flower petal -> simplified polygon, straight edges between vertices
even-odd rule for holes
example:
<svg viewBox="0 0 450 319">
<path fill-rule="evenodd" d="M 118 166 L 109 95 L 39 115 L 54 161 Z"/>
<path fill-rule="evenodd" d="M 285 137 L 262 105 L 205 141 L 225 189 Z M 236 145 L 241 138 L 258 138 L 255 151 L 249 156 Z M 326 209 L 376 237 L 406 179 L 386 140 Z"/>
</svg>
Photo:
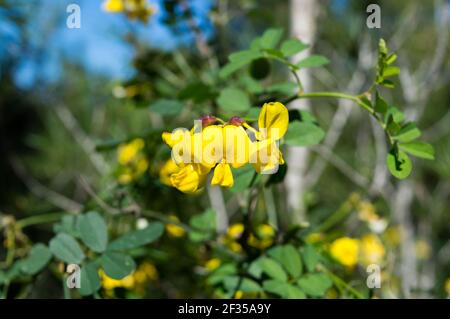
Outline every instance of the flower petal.
<svg viewBox="0 0 450 319">
<path fill-rule="evenodd" d="M 260 113 L 258 121 L 259 130 L 262 132 L 263 138 L 273 138 L 277 140 L 282 138 L 285 134 L 287 130 L 289 121 L 289 114 L 287 109 L 282 103 L 278 102 L 272 102 L 264 104 Z"/>
</svg>

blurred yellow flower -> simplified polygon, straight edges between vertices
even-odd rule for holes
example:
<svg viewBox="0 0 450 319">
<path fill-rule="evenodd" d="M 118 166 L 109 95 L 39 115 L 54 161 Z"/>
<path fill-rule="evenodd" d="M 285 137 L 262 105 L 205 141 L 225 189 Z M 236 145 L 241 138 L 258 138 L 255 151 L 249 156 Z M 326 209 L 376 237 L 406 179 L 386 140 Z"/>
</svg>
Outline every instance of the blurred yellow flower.
<svg viewBox="0 0 450 319">
<path fill-rule="evenodd" d="M 340 263 L 345 266 L 350 267 L 354 267 L 358 263 L 359 247 L 359 242 L 357 239 L 353 239 L 348 237 L 337 238 L 331 245 L 330 248 L 330 255 L 334 258 Z"/>
<path fill-rule="evenodd" d="M 416 256 L 419 260 L 428 260 L 431 254 L 431 248 L 429 244 L 424 240 L 417 240 L 415 244 Z"/>
<path fill-rule="evenodd" d="M 118 162 L 122 165 L 127 165 L 131 163 L 131 162 L 135 160 L 139 152 L 144 148 L 145 144 L 144 140 L 140 138 L 137 138 L 128 143 L 124 144 L 121 144 L 118 149 Z"/>
<path fill-rule="evenodd" d="M 205 263 L 205 268 L 210 272 L 218 268 L 221 264 L 221 260 L 218 258 L 213 258 L 209 260 Z"/>
<path fill-rule="evenodd" d="M 167 223 L 165 227 L 168 234 L 171 237 L 177 238 L 182 237 L 185 235 L 185 231 L 182 227 L 175 223 Z M 171 220 L 175 222 L 179 222 L 179 218 L 174 215 L 170 215 L 169 218 Z"/>
<path fill-rule="evenodd" d="M 118 179 L 120 183 L 125 184 L 129 183 L 137 178 L 147 171 L 149 165 L 147 159 L 142 151 L 145 145 L 144 139 L 137 138 L 128 143 L 122 144 L 118 147 L 118 151 L 117 156 L 118 161 L 121 166 L 119 170 L 119 175 Z"/>
<path fill-rule="evenodd" d="M 235 293 L 234 298 L 237 299 L 242 299 L 244 295 L 243 291 L 239 290 L 238 289 Z"/>
<path fill-rule="evenodd" d="M 384 235 L 385 235 L 384 239 L 385 237 L 386 242 L 393 246 L 398 246 L 401 240 L 401 228 L 399 227 L 389 227 L 386 231 Z"/>
<path fill-rule="evenodd" d="M 366 266 L 372 264 L 381 264 L 385 256 L 385 249 L 379 238 L 373 234 L 367 234 L 361 238 L 360 244 L 361 256 L 361 260 L 362 264 Z"/>
<path fill-rule="evenodd" d="M 138 268 L 131 274 L 122 279 L 118 280 L 111 278 L 101 269 L 99 271 L 102 287 L 106 290 L 107 295 L 112 296 L 115 288 L 123 288 L 128 290 L 132 290 L 139 294 L 145 294 L 145 287 L 149 281 L 157 280 L 158 273 L 155 267 L 152 263 L 146 261 L 140 264 Z"/>
<path fill-rule="evenodd" d="M 306 238 L 306 242 L 312 244 L 319 242 L 323 240 L 324 240 L 325 236 L 323 233 L 310 233 Z"/>
<path fill-rule="evenodd" d="M 137 19 L 141 21 L 146 23 L 149 17 L 155 13 L 155 8 L 146 2 L 147 0 L 105 0 L 102 6 L 105 11 L 113 13 L 123 13 L 130 19 Z"/>
<path fill-rule="evenodd" d="M 227 229 L 227 234 L 230 238 L 237 239 L 241 237 L 244 231 L 244 225 L 241 223 L 236 223 L 232 225 Z"/>
<path fill-rule="evenodd" d="M 105 11 L 114 13 L 121 12 L 125 9 L 124 8 L 123 0 L 106 0 L 103 4 L 102 6 Z"/>
<path fill-rule="evenodd" d="M 265 249 L 269 247 L 274 243 L 275 235 L 275 231 L 273 227 L 271 225 L 267 224 L 261 224 L 257 226 L 255 230 L 255 234 L 250 234 L 248 239 L 247 242 L 249 246 L 254 247 L 260 249 Z"/>
<path fill-rule="evenodd" d="M 449 295 L 450 297 L 450 278 L 446 278 L 448 279 L 445 281 L 445 290 L 448 296 Z"/>
</svg>

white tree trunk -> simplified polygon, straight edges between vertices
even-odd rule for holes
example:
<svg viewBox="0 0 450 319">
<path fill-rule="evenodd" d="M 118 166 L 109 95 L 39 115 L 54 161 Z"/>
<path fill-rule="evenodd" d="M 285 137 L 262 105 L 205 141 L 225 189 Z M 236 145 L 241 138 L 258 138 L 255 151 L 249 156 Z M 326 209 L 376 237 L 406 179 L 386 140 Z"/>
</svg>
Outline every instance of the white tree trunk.
<svg viewBox="0 0 450 319">
<path fill-rule="evenodd" d="M 291 147 L 288 150 L 287 159 L 288 169 L 285 181 L 287 193 L 287 202 L 289 210 L 293 213 L 293 222 L 300 222 L 305 220 L 303 199 L 305 188 L 305 183 L 304 179 L 309 155 L 307 148 Z M 308 44 L 313 45 L 316 28 L 316 18 L 318 11 L 318 4 L 316 0 L 291 0 L 290 5 L 291 35 Z M 308 70 L 302 70 L 299 75 L 305 91 L 309 91 L 311 84 L 310 75 Z M 288 106 L 292 109 L 309 109 L 309 100 L 295 100 Z M 309 50 L 306 50 L 293 57 L 293 62 L 297 61 L 309 54 Z"/>
</svg>

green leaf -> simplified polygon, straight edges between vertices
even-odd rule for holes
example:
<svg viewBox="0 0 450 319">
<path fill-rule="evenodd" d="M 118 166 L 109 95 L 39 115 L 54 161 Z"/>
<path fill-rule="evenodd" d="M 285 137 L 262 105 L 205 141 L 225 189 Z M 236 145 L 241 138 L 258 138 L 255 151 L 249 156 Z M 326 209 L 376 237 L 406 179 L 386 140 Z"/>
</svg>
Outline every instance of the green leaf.
<svg viewBox="0 0 450 319">
<path fill-rule="evenodd" d="M 234 178 L 234 184 L 232 188 L 230 189 L 232 193 L 237 193 L 242 192 L 247 189 L 251 182 L 254 176 L 255 172 L 252 166 L 250 165 L 245 165 L 245 166 L 238 169 L 232 169 L 233 174 Z"/>
<path fill-rule="evenodd" d="M 302 299 L 306 297 L 304 293 L 297 287 L 285 282 L 277 280 L 267 280 L 263 282 L 263 289 L 268 292 L 279 296 L 283 298 L 294 299 Z"/>
<path fill-rule="evenodd" d="M 229 56 L 229 60 L 234 63 L 243 63 L 248 64 L 254 60 L 258 59 L 262 57 L 263 57 L 262 53 L 256 50 L 243 50 L 245 51 L 241 51 L 233 53 Z"/>
<path fill-rule="evenodd" d="M 103 252 L 106 248 L 108 240 L 107 227 L 105 222 L 103 218 L 99 213 L 93 211 L 81 216 L 80 217 L 78 227 L 81 239 L 89 248 L 96 252 Z"/>
<path fill-rule="evenodd" d="M 260 257 L 258 260 L 258 264 L 262 271 L 270 277 L 274 279 L 277 279 L 283 281 L 287 281 L 288 278 L 285 272 L 279 263 L 272 259 L 267 257 Z"/>
<path fill-rule="evenodd" d="M 417 128 L 416 124 L 411 122 L 412 123 L 408 123 L 402 127 L 398 133 L 394 136 L 392 137 L 397 141 L 405 143 L 410 142 L 416 139 L 421 136 L 421 131 Z"/>
<path fill-rule="evenodd" d="M 397 75 L 400 73 L 400 68 L 396 66 L 389 66 L 385 68 L 384 68 L 383 72 L 383 76 L 385 77 L 389 77 Z"/>
<path fill-rule="evenodd" d="M 183 105 L 180 101 L 176 100 L 166 99 L 160 99 L 150 105 L 149 109 L 153 112 L 163 115 L 176 115 L 180 113 L 183 109 Z"/>
<path fill-rule="evenodd" d="M 397 123 L 401 123 L 404 119 L 404 113 L 402 112 L 396 107 L 390 106 L 392 107 L 389 107 L 385 115 L 385 123 L 389 124 L 390 118 L 393 122 Z"/>
<path fill-rule="evenodd" d="M 298 53 L 308 48 L 308 45 L 297 39 L 290 39 L 283 42 L 280 50 L 284 57 L 289 57 Z"/>
<path fill-rule="evenodd" d="M 408 153 L 414 156 L 421 158 L 430 160 L 434 160 L 435 158 L 435 152 L 433 147 L 431 144 L 420 142 L 413 142 L 411 143 L 399 144 L 399 148 Z"/>
<path fill-rule="evenodd" d="M 302 265 L 300 256 L 297 250 L 291 245 L 286 245 L 282 246 L 277 246 L 273 248 L 268 251 L 268 255 L 280 263 L 289 274 L 294 278 L 298 277 L 302 272 Z"/>
<path fill-rule="evenodd" d="M 325 65 L 329 63 L 329 61 L 326 57 L 319 55 L 313 55 L 309 56 L 297 63 L 296 66 L 299 68 L 306 68 L 319 67 Z"/>
<path fill-rule="evenodd" d="M 236 265 L 229 263 L 230 264 L 225 264 L 221 266 L 215 270 L 209 275 L 207 279 L 207 283 L 210 285 L 215 285 L 223 281 L 225 277 L 228 277 L 237 273 L 237 270 Z"/>
<path fill-rule="evenodd" d="M 284 138 L 286 144 L 294 146 L 307 146 L 314 145 L 320 143 L 325 136 L 325 132 L 318 126 L 311 123 L 295 121 L 289 124 L 288 130 Z"/>
<path fill-rule="evenodd" d="M 279 28 L 271 28 L 264 32 L 264 34 L 262 35 L 260 44 L 262 48 L 267 49 L 272 49 L 276 47 L 276 46 L 279 42 L 283 34 L 283 29 Z"/>
<path fill-rule="evenodd" d="M 227 88 L 222 91 L 217 99 L 218 105 L 225 110 L 231 112 L 243 112 L 248 110 L 251 106 L 249 98 L 245 92 L 239 89 L 235 88 Z"/>
<path fill-rule="evenodd" d="M 51 260 L 52 255 L 49 249 L 43 244 L 37 243 L 39 244 L 34 245 L 29 254 L 23 261 L 21 265 L 21 271 L 25 273 L 30 275 L 34 275 L 41 271 L 47 264 Z"/>
<path fill-rule="evenodd" d="M 412 163 L 410 159 L 407 154 L 400 150 L 396 152 L 394 148 L 388 153 L 387 158 L 387 165 L 389 170 L 393 176 L 399 179 L 403 179 L 407 178 L 410 174 L 412 170 Z"/>
<path fill-rule="evenodd" d="M 204 213 L 193 216 L 190 220 L 190 224 L 193 229 L 189 234 L 190 239 L 196 242 L 203 241 L 208 239 L 215 233 L 216 229 L 216 214 L 214 210 L 208 208 Z"/>
<path fill-rule="evenodd" d="M 103 269 L 108 276 L 114 279 L 118 280 L 122 279 L 134 271 L 136 266 L 134 260 L 128 255 L 120 252 L 106 251 L 101 258 L 101 264 Z"/>
<path fill-rule="evenodd" d="M 91 262 L 81 267 L 80 276 L 80 287 L 79 291 L 80 295 L 85 296 L 91 295 L 100 289 L 101 285 L 100 278 L 98 272 L 98 266 L 95 262 Z"/>
<path fill-rule="evenodd" d="M 81 248 L 75 239 L 70 235 L 64 233 L 60 233 L 51 240 L 49 244 L 50 251 L 59 259 L 69 264 L 79 264 L 84 260 L 85 256 Z"/>
<path fill-rule="evenodd" d="M 5 272 L 0 270 L 0 285 L 3 285 L 7 280 L 7 278 Z"/>
<path fill-rule="evenodd" d="M 270 93 L 275 93 L 273 92 L 280 93 L 287 95 L 293 94 L 296 90 L 297 88 L 297 84 L 293 82 L 289 81 L 287 82 L 283 82 L 274 84 L 268 87 L 267 87 L 266 91 Z"/>
<path fill-rule="evenodd" d="M 164 225 L 159 222 L 150 223 L 145 229 L 138 230 L 130 232 L 122 236 L 111 242 L 108 246 L 108 250 L 127 250 L 140 247 L 153 242 L 159 238 L 163 234 L 164 230 Z"/>
<path fill-rule="evenodd" d="M 378 92 L 376 92 L 375 105 L 375 112 L 382 114 L 386 114 L 385 113 L 388 109 L 388 104 Z"/>
<path fill-rule="evenodd" d="M 75 237 L 79 237 L 80 235 L 78 229 L 78 227 L 79 215 L 64 215 L 59 223 L 55 224 L 53 228 L 55 233 L 66 233 Z"/>
<path fill-rule="evenodd" d="M 224 286 L 227 291 L 234 292 L 235 290 L 239 290 L 243 292 L 257 292 L 261 291 L 261 288 L 258 283 L 248 278 L 241 278 L 237 276 L 229 276 L 224 278 Z"/>
<path fill-rule="evenodd" d="M 315 270 L 316 266 L 320 259 L 320 256 L 314 247 L 310 245 L 306 245 L 303 249 L 302 252 L 302 256 L 306 267 L 308 271 L 308 272 L 312 272 Z"/>
<path fill-rule="evenodd" d="M 219 72 L 219 76 L 222 78 L 225 78 L 240 69 L 252 62 L 252 61 L 262 57 L 263 56 L 261 52 L 252 48 L 251 50 L 246 50 L 237 52 L 230 55 L 229 58 L 230 62 L 223 67 Z"/>
<path fill-rule="evenodd" d="M 324 296 L 325 292 L 333 285 L 332 280 L 325 274 L 318 273 L 316 274 L 308 274 L 299 279 L 297 283 L 300 288 L 308 295 L 313 297 L 317 297 Z"/>
<path fill-rule="evenodd" d="M 251 107 L 248 111 L 246 115 L 244 116 L 244 120 L 248 121 L 249 122 L 253 122 L 258 120 L 259 114 L 261 110 L 261 108 L 259 107 Z"/>
</svg>

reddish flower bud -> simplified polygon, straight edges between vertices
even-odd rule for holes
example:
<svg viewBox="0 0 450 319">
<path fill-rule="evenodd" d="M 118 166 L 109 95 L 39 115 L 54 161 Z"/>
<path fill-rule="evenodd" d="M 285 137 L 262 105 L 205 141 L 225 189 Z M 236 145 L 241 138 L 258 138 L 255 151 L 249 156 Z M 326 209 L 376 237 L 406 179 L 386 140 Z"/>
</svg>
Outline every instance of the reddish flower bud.
<svg viewBox="0 0 450 319">
<path fill-rule="evenodd" d="M 241 118 L 237 116 L 233 116 L 228 122 L 233 125 L 237 126 L 241 126 L 245 121 Z"/>
<path fill-rule="evenodd" d="M 202 126 L 205 127 L 210 125 L 217 121 L 216 117 L 215 117 L 211 115 L 205 115 L 200 118 L 200 119 L 202 122 Z"/>
</svg>

